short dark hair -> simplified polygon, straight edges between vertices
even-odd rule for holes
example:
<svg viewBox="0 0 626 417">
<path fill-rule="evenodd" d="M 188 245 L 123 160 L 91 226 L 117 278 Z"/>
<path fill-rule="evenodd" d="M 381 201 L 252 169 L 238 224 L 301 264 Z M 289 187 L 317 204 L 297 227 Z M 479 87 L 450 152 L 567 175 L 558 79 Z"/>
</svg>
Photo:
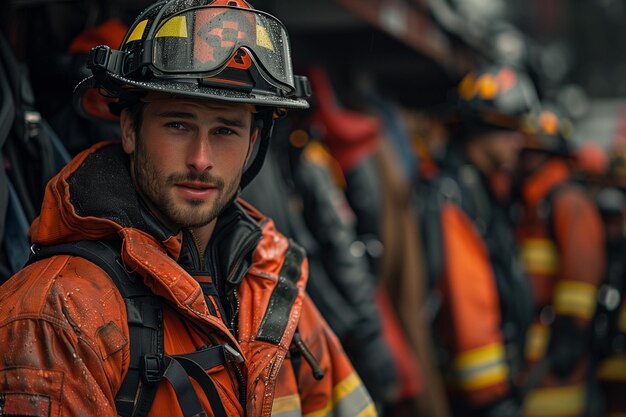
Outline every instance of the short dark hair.
<svg viewBox="0 0 626 417">
<path fill-rule="evenodd" d="M 142 100 L 138 100 L 126 107 L 126 111 L 128 111 L 131 118 L 136 135 L 139 136 L 140 131 L 143 120 L 144 108 L 145 108 L 145 104 Z"/>
</svg>

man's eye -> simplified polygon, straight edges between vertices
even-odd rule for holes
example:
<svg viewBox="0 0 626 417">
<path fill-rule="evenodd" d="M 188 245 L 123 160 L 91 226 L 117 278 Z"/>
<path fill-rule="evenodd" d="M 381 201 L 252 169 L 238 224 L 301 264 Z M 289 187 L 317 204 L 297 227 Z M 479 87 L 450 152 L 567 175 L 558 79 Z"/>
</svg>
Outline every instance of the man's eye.
<svg viewBox="0 0 626 417">
<path fill-rule="evenodd" d="M 223 128 L 219 128 L 215 129 L 215 133 L 219 135 L 231 135 L 235 133 L 233 130 L 225 127 L 221 127 Z"/>
<path fill-rule="evenodd" d="M 181 130 L 186 128 L 183 122 L 170 122 L 166 124 L 166 127 L 178 130 Z"/>
</svg>

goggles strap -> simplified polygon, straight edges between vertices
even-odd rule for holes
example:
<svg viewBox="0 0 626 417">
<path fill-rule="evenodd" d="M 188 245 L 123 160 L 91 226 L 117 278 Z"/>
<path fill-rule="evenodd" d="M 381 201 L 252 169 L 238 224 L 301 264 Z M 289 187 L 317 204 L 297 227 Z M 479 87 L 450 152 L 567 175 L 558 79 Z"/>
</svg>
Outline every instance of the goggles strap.
<svg viewBox="0 0 626 417">
<path fill-rule="evenodd" d="M 104 45 L 100 45 L 91 50 L 87 62 L 87 68 L 91 70 L 94 77 L 100 86 L 104 89 L 113 92 L 118 90 L 117 84 L 111 80 L 107 73 L 120 74 L 124 59 L 125 52 L 113 50 L 109 47 Z"/>
<path fill-rule="evenodd" d="M 121 74 L 121 70 L 124 59 L 125 52 L 114 50 L 105 45 L 101 45 L 93 48 L 90 52 L 87 63 L 87 68 L 91 70 L 95 73 L 98 72 L 102 73 L 107 72 L 111 72 L 117 74 Z"/>
<path fill-rule="evenodd" d="M 96 47 L 91 50 L 87 63 L 87 68 L 91 70 L 96 77 L 99 74 L 106 76 L 106 73 L 111 73 L 120 76 L 127 76 L 138 71 L 151 62 L 152 40 L 145 40 L 142 48 L 134 48 L 129 51 L 124 51 L 114 50 L 104 44 Z M 105 77 L 97 77 L 100 79 Z"/>
</svg>

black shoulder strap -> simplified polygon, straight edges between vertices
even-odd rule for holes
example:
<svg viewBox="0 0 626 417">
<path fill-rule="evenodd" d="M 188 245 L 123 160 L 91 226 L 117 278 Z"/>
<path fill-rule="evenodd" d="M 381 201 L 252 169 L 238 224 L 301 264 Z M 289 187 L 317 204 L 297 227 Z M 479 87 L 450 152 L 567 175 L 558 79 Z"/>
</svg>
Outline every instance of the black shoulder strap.
<svg viewBox="0 0 626 417">
<path fill-rule="evenodd" d="M 141 279 L 126 271 L 121 261 L 119 241 L 79 241 L 51 246 L 35 248 L 27 264 L 56 255 L 70 255 L 82 257 L 103 269 L 115 284 L 126 304 L 130 338 L 130 364 L 128 372 L 116 396 L 116 407 L 119 416 L 138 417 L 146 416 L 154 399 L 159 381 L 163 373 L 163 326 L 162 309 L 159 301 L 143 283 Z"/>
</svg>

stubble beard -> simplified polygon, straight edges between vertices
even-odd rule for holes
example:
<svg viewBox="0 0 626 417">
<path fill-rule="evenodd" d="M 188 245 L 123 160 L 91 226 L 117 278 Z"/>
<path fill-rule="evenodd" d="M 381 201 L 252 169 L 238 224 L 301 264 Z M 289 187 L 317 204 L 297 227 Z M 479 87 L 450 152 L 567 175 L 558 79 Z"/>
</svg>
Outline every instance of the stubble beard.
<svg viewBox="0 0 626 417">
<path fill-rule="evenodd" d="M 240 181 L 241 173 L 226 185 L 225 180 L 213 176 L 207 172 L 199 173 L 190 172 L 184 173 L 176 173 L 166 176 L 149 157 L 141 140 L 137 140 L 137 149 L 133 155 L 135 180 L 144 198 L 163 215 L 170 225 L 179 228 L 195 228 L 205 226 L 212 222 L 236 196 Z M 208 206 L 206 200 L 186 200 L 178 204 L 170 193 L 175 184 L 183 182 L 201 182 L 212 185 L 218 193 L 214 202 Z"/>
</svg>

